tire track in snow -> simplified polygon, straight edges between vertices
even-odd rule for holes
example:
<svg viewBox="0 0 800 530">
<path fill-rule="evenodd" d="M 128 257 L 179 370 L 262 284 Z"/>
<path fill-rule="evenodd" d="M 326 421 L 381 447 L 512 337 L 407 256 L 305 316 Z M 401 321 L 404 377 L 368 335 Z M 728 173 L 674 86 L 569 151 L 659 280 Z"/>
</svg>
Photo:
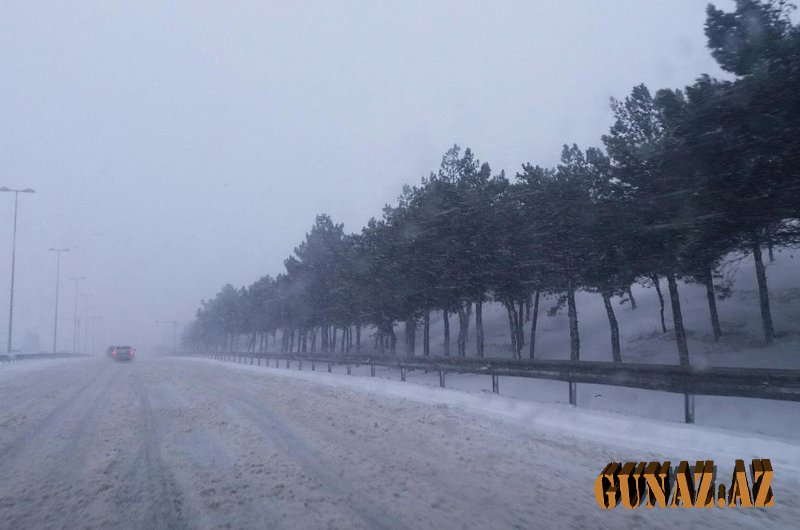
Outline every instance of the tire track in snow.
<svg viewBox="0 0 800 530">
<path fill-rule="evenodd" d="M 405 528 L 398 520 L 387 521 L 383 514 L 378 514 L 374 506 L 364 503 L 362 499 L 349 494 L 354 485 L 342 476 L 338 467 L 320 457 L 301 437 L 294 433 L 288 424 L 276 414 L 272 413 L 268 406 L 257 406 L 241 395 L 241 389 L 222 388 L 222 381 L 214 390 L 226 397 L 228 404 L 237 404 L 234 408 L 228 407 L 229 413 L 234 418 L 239 411 L 243 412 L 248 420 L 284 454 L 288 456 L 325 486 L 328 492 L 338 496 L 343 495 L 347 497 L 349 512 L 367 528 L 380 529 Z"/>
<path fill-rule="evenodd" d="M 183 516 L 183 495 L 161 454 L 161 433 L 151 405 L 149 392 L 141 374 L 137 372 L 135 383 L 135 401 L 139 407 L 141 435 L 138 441 L 138 447 L 122 480 L 127 488 L 117 491 L 115 497 L 120 506 L 132 516 L 137 523 L 137 527 L 152 529 L 166 529 L 189 528 L 188 522 Z M 144 519 L 139 518 L 144 513 Z"/>
<path fill-rule="evenodd" d="M 60 401 L 55 400 L 54 407 L 44 416 L 37 419 L 20 434 L 10 440 L 4 441 L 0 450 L 0 465 L 12 459 L 15 452 L 25 450 L 34 438 L 45 436 L 49 432 L 58 431 L 67 417 L 67 411 L 74 409 L 84 396 L 92 390 L 97 388 L 96 384 L 91 384 L 93 377 L 87 376 L 88 381 L 81 381 L 76 390 Z M 98 399 L 103 393 L 111 381 L 107 376 L 105 386 L 98 391 L 91 400 L 92 406 L 90 411 L 83 409 L 78 425 L 85 425 L 92 413 L 96 410 L 99 403 Z"/>
</svg>

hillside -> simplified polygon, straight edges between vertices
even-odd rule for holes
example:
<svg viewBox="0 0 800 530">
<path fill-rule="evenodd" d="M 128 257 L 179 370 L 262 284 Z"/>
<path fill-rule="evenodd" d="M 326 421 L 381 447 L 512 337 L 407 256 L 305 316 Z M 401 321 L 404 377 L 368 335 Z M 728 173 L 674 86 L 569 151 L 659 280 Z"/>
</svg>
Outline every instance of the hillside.
<svg viewBox="0 0 800 530">
<path fill-rule="evenodd" d="M 765 346 L 762 335 L 757 286 L 752 256 L 730 256 L 726 274 L 732 281 L 731 297 L 716 300 L 724 337 L 716 344 L 713 339 L 704 285 L 682 282 L 679 288 L 692 365 L 800 368 L 800 253 L 795 249 L 776 249 L 774 262 L 766 264 L 771 306 L 777 339 L 771 346 Z M 636 285 L 632 289 L 637 306 L 634 310 L 629 302 L 614 298 L 614 308 L 619 323 L 623 362 L 678 363 L 666 283 L 662 278 L 661 287 L 665 297 L 665 320 L 668 331 L 663 335 L 660 324 L 658 298 L 655 288 Z M 579 328 L 582 360 L 611 361 L 611 352 L 609 325 L 600 295 L 582 292 L 577 295 Z M 543 298 L 540 303 L 536 343 L 536 359 L 565 359 L 569 357 L 569 334 L 566 309 L 548 317 L 547 309 L 555 305 L 555 297 Z M 484 307 L 484 324 L 487 356 L 512 356 L 507 315 L 503 305 L 488 302 Z M 434 356 L 443 354 L 443 329 L 441 312 L 431 316 L 431 349 Z M 458 321 L 456 315 L 451 315 L 451 353 L 456 351 Z M 473 315 L 467 352 L 475 352 L 475 325 Z M 421 333 L 417 332 L 417 353 L 421 352 Z M 530 321 L 526 325 L 526 342 L 530 332 Z M 523 349 L 523 355 L 528 356 L 528 344 Z"/>
</svg>

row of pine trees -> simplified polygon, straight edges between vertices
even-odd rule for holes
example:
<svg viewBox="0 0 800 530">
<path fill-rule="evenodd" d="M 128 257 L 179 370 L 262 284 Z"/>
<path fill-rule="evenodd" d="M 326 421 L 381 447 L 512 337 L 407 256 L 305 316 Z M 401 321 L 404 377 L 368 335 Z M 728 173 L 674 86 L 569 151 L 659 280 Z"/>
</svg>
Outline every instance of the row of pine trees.
<svg viewBox="0 0 800 530">
<path fill-rule="evenodd" d="M 309 233 L 285 262 L 286 271 L 274 277 L 266 275 L 245 289 L 226 285 L 212 300 L 204 301 L 183 339 L 187 346 L 231 349 L 246 335 L 248 349 L 262 351 L 280 334 L 282 351 L 312 352 L 397 351 L 396 325 L 403 322 L 405 354 L 412 355 L 421 329 L 423 355 L 429 355 L 431 311 L 442 312 L 444 355 L 451 355 L 451 317 L 458 322 L 455 356 L 484 355 L 483 303 L 500 302 L 507 311 L 513 355 L 535 357 L 540 301 L 547 294 L 569 315 L 570 359 L 581 359 L 576 291 L 592 292 L 602 297 L 608 319 L 613 362 L 622 362 L 619 329 L 612 297 L 632 299 L 631 284 L 638 283 L 656 288 L 661 305 L 661 330 L 674 329 L 679 364 L 690 364 L 679 294 L 679 279 L 706 285 L 710 326 L 717 341 L 723 332 L 716 309 L 715 279 L 730 255 L 748 255 L 754 258 L 764 339 L 769 344 L 775 336 L 762 251 L 798 243 L 800 236 L 800 32 L 788 16 L 791 6 L 780 0 L 739 0 L 733 13 L 708 7 L 705 31 L 712 55 L 732 79 L 719 80 L 703 75 L 683 90 L 661 89 L 654 92 L 639 84 L 622 100 L 612 100 L 614 121 L 598 147 L 564 146 L 559 164 L 553 168 L 526 163 L 512 179 L 479 161 L 470 149 L 451 148 L 444 154 L 440 168 L 414 186 L 406 186 L 397 201 L 358 233 L 348 234 L 327 215 L 319 215 Z M 467 338 L 474 320 L 476 352 L 467 352 Z M 369 339 L 361 336 L 364 329 L 374 330 Z M 666 297 L 671 315 L 665 316 Z"/>
</svg>

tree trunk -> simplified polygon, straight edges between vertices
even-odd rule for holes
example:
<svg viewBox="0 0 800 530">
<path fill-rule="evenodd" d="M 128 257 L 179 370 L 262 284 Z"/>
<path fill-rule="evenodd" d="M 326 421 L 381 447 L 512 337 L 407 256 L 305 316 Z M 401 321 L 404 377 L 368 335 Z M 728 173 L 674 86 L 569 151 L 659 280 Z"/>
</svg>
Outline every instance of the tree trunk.
<svg viewBox="0 0 800 530">
<path fill-rule="evenodd" d="M 513 302 L 509 302 L 505 304 L 507 311 L 510 333 L 511 339 L 512 351 L 514 358 L 517 358 L 518 356 L 517 352 L 519 351 L 518 345 L 518 341 L 517 326 L 515 320 L 514 313 L 515 311 Z"/>
<path fill-rule="evenodd" d="M 466 346 L 468 335 L 469 321 L 471 314 L 471 302 L 467 302 L 466 305 L 460 304 L 458 311 L 459 326 L 458 339 L 458 356 L 462 357 L 466 357 Z"/>
<path fill-rule="evenodd" d="M 396 355 L 396 349 L 397 339 L 396 332 L 395 334 L 393 323 L 390 327 L 389 332 L 390 346 L 392 355 Z"/>
<path fill-rule="evenodd" d="M 311 353 L 316 353 L 316 340 L 318 329 L 319 328 L 313 327 L 312 326 L 311 333 Z"/>
<path fill-rule="evenodd" d="M 705 284 L 708 303 L 710 314 L 713 333 L 715 342 L 719 340 L 722 335 L 716 303 L 716 299 L 713 282 L 713 277 L 710 269 L 705 269 L 703 276 L 703 283 Z"/>
<path fill-rule="evenodd" d="M 524 339 L 524 325 L 525 305 L 524 301 L 519 303 L 519 308 L 517 318 L 517 331 L 519 351 L 518 358 L 521 358 L 521 351 L 525 344 Z"/>
<path fill-rule="evenodd" d="M 321 350 L 324 354 L 328 352 L 328 341 L 329 337 L 328 330 L 328 325 L 323 325 L 320 330 L 321 335 L 320 340 L 321 338 Z"/>
<path fill-rule="evenodd" d="M 756 268 L 757 279 L 759 290 L 759 296 L 763 330 L 766 344 L 771 344 L 774 338 L 774 331 L 770 308 L 769 297 L 766 274 L 763 262 L 761 249 L 759 243 L 753 243 L 752 247 Z"/>
<path fill-rule="evenodd" d="M 356 351 L 360 353 L 361 347 L 361 326 L 360 322 L 356 322 Z"/>
<path fill-rule="evenodd" d="M 426 308 L 424 315 L 423 340 L 423 356 L 430 356 L 430 310 Z"/>
<path fill-rule="evenodd" d="M 664 315 L 665 309 L 665 302 L 664 297 L 662 291 L 660 287 L 660 279 L 658 275 L 654 274 L 649 276 L 654 285 L 659 299 L 660 305 L 660 318 L 662 329 L 662 333 L 666 333 L 665 319 Z"/>
<path fill-rule="evenodd" d="M 340 354 L 344 354 L 345 350 L 347 334 L 347 330 L 346 328 L 342 328 L 341 341 L 340 350 Z"/>
<path fill-rule="evenodd" d="M 529 293 L 526 298 L 525 301 L 525 322 L 526 322 L 530 321 L 531 315 L 532 298 L 533 294 Z"/>
<path fill-rule="evenodd" d="M 772 239 L 768 234 L 767 239 L 767 241 L 768 255 L 770 263 L 774 262 L 775 261 L 773 248 L 773 243 Z"/>
<path fill-rule="evenodd" d="M 331 353 L 335 354 L 337 343 L 338 331 L 335 325 L 332 328 L 332 332 L 330 344 L 330 353 Z"/>
<path fill-rule="evenodd" d="M 411 318 L 406 321 L 405 328 L 405 335 L 406 355 L 411 356 L 415 356 L 416 329 L 417 323 L 415 319 Z"/>
<path fill-rule="evenodd" d="M 484 357 L 484 334 L 482 318 L 482 301 L 476 301 L 476 345 L 477 353 L 478 357 Z"/>
<path fill-rule="evenodd" d="M 535 351 L 535 344 L 536 332 L 538 317 L 540 295 L 540 291 L 536 290 L 533 302 L 533 312 L 531 320 L 531 327 L 530 338 L 529 355 L 530 359 L 534 359 Z"/>
<path fill-rule="evenodd" d="M 443 310 L 444 334 L 444 356 L 450 356 L 450 334 L 449 317 L 447 309 Z"/>
<path fill-rule="evenodd" d="M 628 286 L 627 291 L 631 305 L 632 310 L 635 310 L 637 307 L 636 301 L 634 295 L 633 295 L 631 286 Z"/>
<path fill-rule="evenodd" d="M 569 289 L 567 293 L 569 326 L 570 332 L 570 359 L 577 362 L 580 358 L 580 342 L 578 326 L 577 311 L 575 299 L 575 293 L 574 289 Z"/>
<path fill-rule="evenodd" d="M 680 365 L 689 366 L 689 355 L 687 341 L 683 323 L 678 290 L 677 283 L 674 273 L 670 272 L 667 276 L 672 312 Z"/>
<path fill-rule="evenodd" d="M 458 320 L 459 326 L 457 337 L 457 357 L 464 357 L 465 353 L 465 324 L 466 316 L 465 311 L 463 305 L 460 304 L 457 313 Z"/>
<path fill-rule="evenodd" d="M 622 362 L 619 335 L 618 323 L 611 302 L 611 296 L 607 291 L 603 291 L 602 294 L 604 304 L 609 322 L 611 333 L 612 354 L 613 362 L 618 364 Z"/>
</svg>

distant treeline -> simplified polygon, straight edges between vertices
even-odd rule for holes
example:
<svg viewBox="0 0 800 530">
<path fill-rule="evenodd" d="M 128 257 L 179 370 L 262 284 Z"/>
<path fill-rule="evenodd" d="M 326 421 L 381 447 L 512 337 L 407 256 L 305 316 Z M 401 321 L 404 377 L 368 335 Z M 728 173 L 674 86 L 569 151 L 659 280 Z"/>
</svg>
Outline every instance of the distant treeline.
<svg viewBox="0 0 800 530">
<path fill-rule="evenodd" d="M 517 357 L 534 356 L 540 296 L 551 294 L 568 310 L 572 359 L 579 360 L 580 346 L 575 292 L 582 290 L 602 295 L 608 317 L 614 362 L 621 362 L 618 326 L 611 298 L 629 295 L 634 282 L 656 287 L 661 305 L 661 326 L 665 333 L 664 298 L 668 295 L 680 364 L 690 363 L 680 304 L 678 278 L 706 285 L 711 327 L 717 340 L 722 333 L 716 308 L 714 281 L 724 258 L 733 252 L 751 254 L 755 262 L 764 338 L 770 344 L 774 335 L 762 249 L 796 244 L 800 238 L 800 32 L 788 17 L 789 5 L 782 1 L 738 0 L 735 12 L 726 13 L 709 5 L 705 30 L 712 56 L 735 80 L 722 82 L 704 75 L 683 90 L 660 89 L 654 93 L 640 84 L 623 100 L 611 100 L 615 121 L 602 139 L 603 147 L 564 146 L 560 163 L 553 169 L 528 163 L 511 180 L 456 145 L 445 153 L 440 168 L 416 186 L 406 186 L 396 205 L 385 207 L 381 219 L 372 218 L 359 234 L 347 234 L 326 215 L 319 215 L 305 239 L 285 261 L 286 273 L 265 276 L 245 289 L 226 285 L 213 300 L 205 301 L 184 336 L 186 347 L 231 348 L 245 334 L 250 350 L 263 350 L 268 336 L 280 331 L 283 351 L 324 352 L 362 350 L 362 325 L 376 328 L 374 348 L 396 352 L 395 323 L 405 322 L 405 353 L 414 354 L 417 329 L 422 326 L 424 356 L 430 353 L 430 311 L 443 311 L 445 356 L 450 354 L 450 315 L 458 316 L 457 355 L 465 356 L 469 327 L 474 310 L 477 355 L 484 356 L 482 303 L 496 300 L 507 308 L 512 346 Z M 529 331 L 523 329 L 526 313 L 532 312 Z M 668 293 L 660 292 L 661 278 L 666 278 Z"/>
</svg>

